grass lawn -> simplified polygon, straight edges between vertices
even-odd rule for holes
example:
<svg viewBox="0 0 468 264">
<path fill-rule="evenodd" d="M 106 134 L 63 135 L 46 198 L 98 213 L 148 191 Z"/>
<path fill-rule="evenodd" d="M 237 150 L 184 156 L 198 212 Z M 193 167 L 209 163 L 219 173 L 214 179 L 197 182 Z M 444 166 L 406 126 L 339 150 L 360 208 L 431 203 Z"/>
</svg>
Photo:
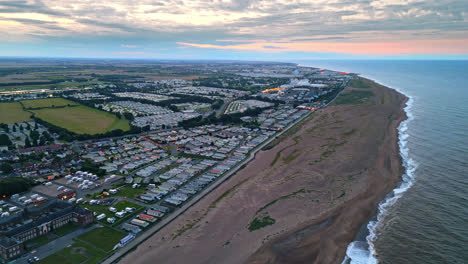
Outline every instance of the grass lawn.
<svg viewBox="0 0 468 264">
<path fill-rule="evenodd" d="M 97 213 L 97 215 L 99 215 L 103 213 L 107 215 L 106 216 L 110 217 L 110 216 L 114 214 L 107 209 L 111 206 L 107 205 L 106 206 L 102 205 L 93 205 L 87 204 L 82 206 L 85 208 L 87 208 L 87 209 Z"/>
<path fill-rule="evenodd" d="M 5 91 L 9 91 L 26 90 L 47 89 L 63 89 L 63 88 L 79 86 L 88 85 L 95 83 L 102 83 L 100 82 L 61 82 L 63 83 L 49 84 L 35 84 L 31 85 L 25 84 L 18 85 L 4 86 L 0 87 Z"/>
<path fill-rule="evenodd" d="M 23 122 L 31 120 L 30 116 L 32 115 L 24 110 L 19 102 L 13 102 L 11 103 L 0 103 L 0 123 L 10 124 Z"/>
<path fill-rule="evenodd" d="M 46 99 L 28 100 L 24 100 L 20 102 L 24 105 L 25 109 L 34 108 L 44 108 L 57 107 L 71 105 L 79 105 L 78 103 L 62 98 L 50 98 Z"/>
<path fill-rule="evenodd" d="M 142 206 L 133 203 L 125 200 L 122 200 L 118 202 L 111 205 L 105 205 L 107 206 L 99 205 L 85 205 L 84 207 L 92 211 L 97 213 L 97 215 L 104 213 L 107 217 L 99 221 L 101 223 L 105 225 L 113 226 L 117 226 L 127 220 L 139 213 L 144 209 Z M 125 211 L 125 207 L 135 208 L 135 211 L 131 213 L 126 213 L 124 217 L 120 218 L 116 217 L 116 223 L 112 224 L 107 223 L 107 218 L 110 217 L 115 217 L 115 213 L 109 211 L 109 207 L 113 207 L 117 209 L 117 211 Z"/>
<path fill-rule="evenodd" d="M 26 242 L 27 245 L 30 245 L 29 248 L 37 248 L 50 242 L 51 241 L 46 234 L 41 236 L 37 237 Z"/>
<path fill-rule="evenodd" d="M 106 252 L 110 252 L 113 248 L 126 234 L 122 232 L 112 229 L 108 227 L 98 227 L 86 233 L 81 235 L 76 238 L 78 241 L 82 241 L 88 243 L 93 246 Z"/>
<path fill-rule="evenodd" d="M 140 213 L 144 208 L 141 206 L 125 200 L 122 200 L 112 206 L 118 210 L 116 211 L 121 211 L 125 210 L 126 207 L 135 208 L 135 211 L 131 213 L 126 213 L 126 215 L 122 218 L 118 219 L 120 218 L 115 219 L 117 220 L 113 225 L 113 226 L 117 226 L 131 218 Z"/>
<path fill-rule="evenodd" d="M 370 91 L 349 90 L 341 93 L 335 100 L 335 101 L 332 103 L 337 105 L 344 104 L 363 104 L 368 102 L 370 98 L 374 96 L 374 93 Z"/>
<path fill-rule="evenodd" d="M 68 234 L 80 228 L 80 226 L 72 223 L 69 223 L 53 231 L 53 233 L 60 237 Z"/>
<path fill-rule="evenodd" d="M 113 130 L 119 129 L 126 131 L 130 129 L 129 121 L 124 119 L 119 119 L 113 114 L 84 106 L 74 106 L 76 107 L 54 108 L 50 108 L 35 110 L 33 110 L 37 117 L 52 124 L 62 127 L 78 134 L 93 134 L 104 133 Z"/>
<path fill-rule="evenodd" d="M 113 207 L 114 207 L 119 211 L 125 210 L 126 207 L 135 208 L 137 210 L 141 208 L 142 207 L 138 205 L 131 202 L 124 200 L 122 200 L 113 205 Z"/>
<path fill-rule="evenodd" d="M 88 264 L 94 264 L 98 263 L 106 257 L 109 253 L 105 252 L 86 243 L 78 241 L 75 241 L 70 247 L 66 247 L 55 253 L 43 259 L 38 262 L 40 264 L 79 264 L 83 263 Z"/>
<path fill-rule="evenodd" d="M 74 263 L 70 261 L 65 257 L 57 253 L 55 253 L 45 258 L 38 261 L 37 263 L 40 264 L 74 264 Z"/>
<path fill-rule="evenodd" d="M 117 189 L 120 190 L 115 194 L 110 194 L 110 196 L 117 196 L 129 198 L 133 199 L 137 196 L 145 192 L 146 190 L 147 189 L 143 187 L 139 188 L 132 188 L 132 186 L 131 185 L 127 185 Z"/>
<path fill-rule="evenodd" d="M 72 246 L 63 249 L 58 252 L 57 253 L 67 258 L 70 262 L 78 264 L 88 259 L 87 254 L 86 254 L 88 250 L 85 250 L 90 247 L 83 247 L 78 245 L 72 244 Z"/>
</svg>

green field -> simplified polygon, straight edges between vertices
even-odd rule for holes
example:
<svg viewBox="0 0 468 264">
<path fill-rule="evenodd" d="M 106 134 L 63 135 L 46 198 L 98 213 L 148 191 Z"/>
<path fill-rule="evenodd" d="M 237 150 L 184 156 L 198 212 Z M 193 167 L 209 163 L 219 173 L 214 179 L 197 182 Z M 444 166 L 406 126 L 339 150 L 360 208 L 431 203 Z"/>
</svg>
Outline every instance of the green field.
<svg viewBox="0 0 468 264">
<path fill-rule="evenodd" d="M 351 88 L 352 87 L 357 88 L 371 88 L 372 82 L 369 80 L 363 78 L 359 78 L 354 80 L 350 83 Z"/>
<path fill-rule="evenodd" d="M 111 194 L 110 196 L 119 196 L 128 198 L 133 199 L 137 196 L 144 193 L 146 190 L 146 189 L 142 187 L 140 188 L 132 188 L 132 186 L 131 185 L 127 185 L 120 188 L 119 189 L 118 193 L 117 193 L 114 195 Z"/>
<path fill-rule="evenodd" d="M 10 124 L 23 122 L 31 120 L 30 116 L 32 115 L 31 114 L 23 110 L 22 105 L 18 102 L 14 102 L 10 103 L 0 103 L 0 123 Z"/>
<path fill-rule="evenodd" d="M 78 103 L 62 98 L 51 98 L 47 99 L 27 100 L 21 101 L 21 102 L 26 109 L 35 108 L 47 108 L 64 106 L 71 105 L 79 105 Z"/>
<path fill-rule="evenodd" d="M 73 106 L 75 107 L 53 108 L 46 108 L 32 111 L 39 118 L 54 125 L 62 127 L 78 134 L 92 134 L 105 133 L 112 130 L 120 129 L 127 132 L 130 128 L 128 120 L 118 118 L 113 114 L 84 106 Z"/>
<path fill-rule="evenodd" d="M 69 87 L 74 87 L 78 86 L 89 85 L 99 83 L 103 83 L 101 82 L 61 82 L 63 83 L 49 84 L 35 84 L 31 85 L 25 84 L 17 85 L 5 86 L 1 86 L 0 89 L 2 91 L 12 91 L 27 90 L 48 89 L 61 89 Z"/>
<path fill-rule="evenodd" d="M 82 241 L 95 247 L 98 249 L 105 251 L 103 252 L 108 252 L 113 249 L 113 248 L 126 234 L 108 227 L 99 227 L 77 237 L 76 239 Z"/>
<path fill-rule="evenodd" d="M 337 105 L 344 104 L 363 104 L 368 102 L 370 98 L 374 96 L 374 93 L 370 91 L 350 90 L 351 91 L 346 91 L 341 93 L 335 100 L 335 101 L 332 103 Z"/>
<path fill-rule="evenodd" d="M 60 250 L 57 252 L 41 260 L 36 263 L 43 264 L 94 264 L 98 263 L 110 254 L 83 242 L 74 242 L 71 246 Z"/>
</svg>

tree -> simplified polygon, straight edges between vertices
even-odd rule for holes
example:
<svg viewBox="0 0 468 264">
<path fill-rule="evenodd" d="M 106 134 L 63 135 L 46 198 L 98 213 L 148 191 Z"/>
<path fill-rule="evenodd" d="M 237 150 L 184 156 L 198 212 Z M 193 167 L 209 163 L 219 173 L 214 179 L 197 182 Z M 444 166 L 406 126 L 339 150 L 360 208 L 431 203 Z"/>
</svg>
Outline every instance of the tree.
<svg viewBox="0 0 468 264">
<path fill-rule="evenodd" d="M 127 120 L 133 121 L 134 119 L 134 118 L 133 114 L 132 114 L 128 112 L 124 112 L 123 115 Z"/>
<path fill-rule="evenodd" d="M 0 137 L 0 146 L 8 146 L 12 145 L 12 143 L 9 137 L 5 134 L 1 134 Z"/>
<path fill-rule="evenodd" d="M 25 147 L 27 148 L 31 147 L 31 142 L 29 138 L 30 137 L 26 137 L 25 142 Z"/>
<path fill-rule="evenodd" d="M 7 124 L 1 123 L 0 124 L 0 128 L 3 128 L 5 131 L 6 132 L 8 133 L 9 132 L 9 128 Z"/>
<path fill-rule="evenodd" d="M 6 163 L 2 163 L 0 166 L 0 171 L 1 171 L 5 174 L 11 174 L 9 173 L 13 172 L 14 169 L 10 164 Z"/>
<path fill-rule="evenodd" d="M 15 132 L 18 130 L 16 130 L 16 126 L 14 124 L 12 128 L 14 133 Z"/>
<path fill-rule="evenodd" d="M 36 145 L 38 140 L 39 140 L 40 136 L 39 132 L 36 130 L 34 130 L 30 132 L 30 135 L 32 142 L 33 145 Z"/>
<path fill-rule="evenodd" d="M 14 194 L 23 192 L 29 190 L 32 185 L 34 184 L 33 180 L 27 178 L 17 177 L 10 177 L 12 178 L 0 179 L 0 195 L 5 195 L 9 196 Z"/>
<path fill-rule="evenodd" d="M 38 125 L 36 121 L 35 124 L 34 129 L 37 130 L 38 130 Z"/>
</svg>

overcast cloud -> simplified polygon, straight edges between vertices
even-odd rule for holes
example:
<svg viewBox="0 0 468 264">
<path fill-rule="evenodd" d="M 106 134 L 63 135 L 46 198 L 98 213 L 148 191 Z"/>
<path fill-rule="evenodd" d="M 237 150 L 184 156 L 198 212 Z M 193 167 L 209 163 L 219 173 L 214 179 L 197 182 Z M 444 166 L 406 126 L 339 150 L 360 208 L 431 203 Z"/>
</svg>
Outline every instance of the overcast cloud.
<svg viewBox="0 0 468 264">
<path fill-rule="evenodd" d="M 166 49 L 196 48 L 201 49 L 228 49 L 249 50 L 253 48 L 269 52 L 281 52 L 285 50 L 311 52 L 339 52 L 339 50 L 320 50 L 319 46 L 310 49 L 304 48 L 303 44 L 334 43 L 338 45 L 358 45 L 366 43 L 387 43 L 391 42 L 412 43 L 428 43 L 446 45 L 442 40 L 458 40 L 446 50 L 438 49 L 434 53 L 461 54 L 468 54 L 468 48 L 459 45 L 468 39 L 468 4 L 466 0 L 316 0 L 308 1 L 294 0 L 290 1 L 274 0 L 263 1 L 245 0 L 169 0 L 162 1 L 146 0 L 123 1 L 75 0 L 60 1 L 56 0 L 18 0 L 10 1 L 0 0 L 0 32 L 5 43 L 13 45 L 30 45 L 47 42 L 53 47 L 63 45 L 90 45 L 96 49 L 105 45 L 115 45 L 122 53 L 127 46 L 138 46 L 141 50 L 131 52 L 156 52 Z M 208 44 L 213 46 L 195 46 Z M 282 43 L 288 45 L 278 46 Z"/>
</svg>

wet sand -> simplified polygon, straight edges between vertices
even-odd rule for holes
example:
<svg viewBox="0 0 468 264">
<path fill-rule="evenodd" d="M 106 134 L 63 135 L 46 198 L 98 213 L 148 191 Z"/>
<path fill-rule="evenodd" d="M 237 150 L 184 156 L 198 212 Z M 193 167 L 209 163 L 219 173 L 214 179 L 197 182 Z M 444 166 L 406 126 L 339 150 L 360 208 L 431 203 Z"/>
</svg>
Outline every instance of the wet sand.
<svg viewBox="0 0 468 264">
<path fill-rule="evenodd" d="M 122 259 L 120 263 L 319 263 L 340 263 L 344 257 L 346 248 L 366 221 L 375 214 L 378 204 L 394 187 L 400 179 L 403 171 L 398 149 L 398 135 L 397 128 L 400 122 L 406 118 L 403 108 L 407 98 L 394 90 L 373 83 L 370 88 L 347 88 L 342 95 L 355 90 L 370 91 L 374 94 L 358 104 L 345 104 L 333 105 L 314 113 L 297 129 L 269 150 L 259 152 L 253 161 L 160 231 L 144 242 Z M 274 219 L 274 223 L 255 230 L 248 229 L 254 219 L 263 219 L 265 216 Z"/>
</svg>

